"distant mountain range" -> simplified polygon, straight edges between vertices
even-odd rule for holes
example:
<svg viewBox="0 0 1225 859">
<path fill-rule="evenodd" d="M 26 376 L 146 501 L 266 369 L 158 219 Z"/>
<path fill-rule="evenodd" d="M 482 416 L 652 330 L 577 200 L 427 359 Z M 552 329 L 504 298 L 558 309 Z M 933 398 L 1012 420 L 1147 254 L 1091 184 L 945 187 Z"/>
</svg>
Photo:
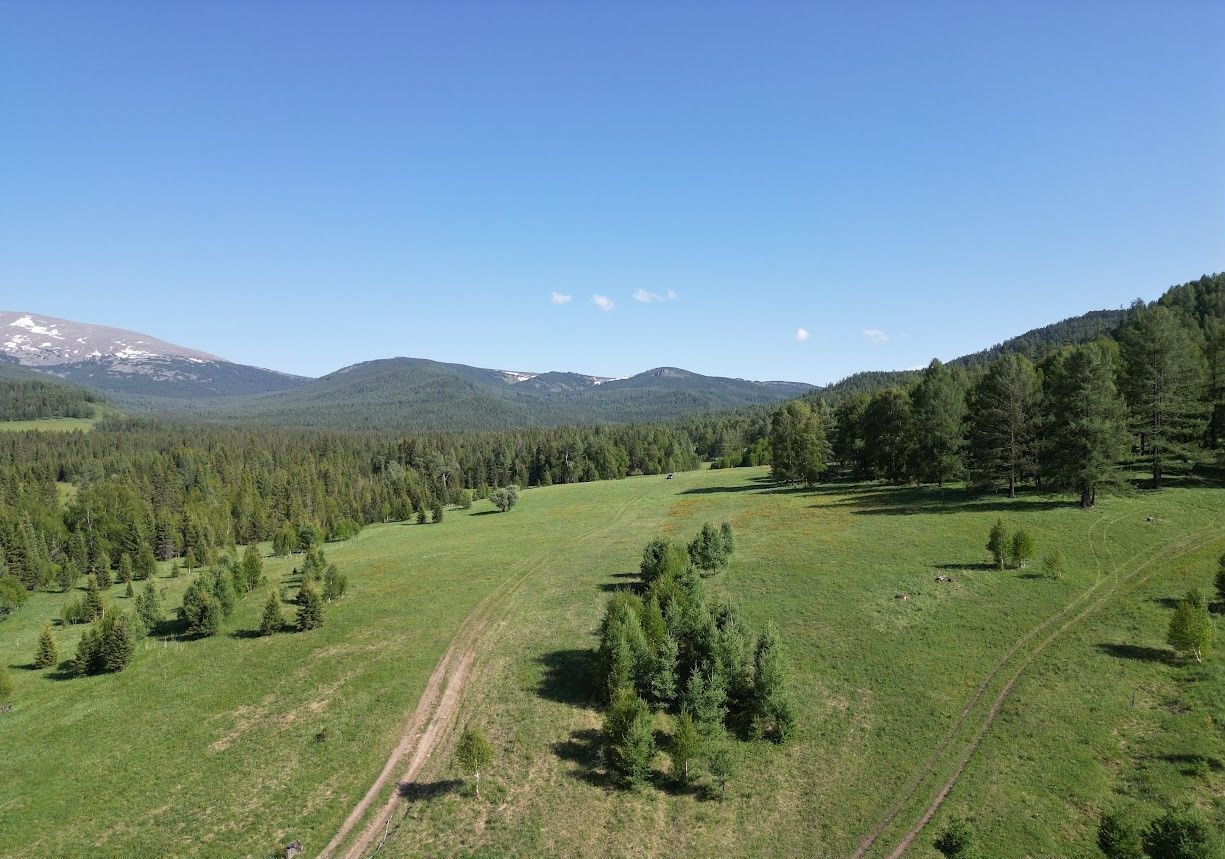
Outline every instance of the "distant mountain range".
<svg viewBox="0 0 1225 859">
<path fill-rule="evenodd" d="M 79 323 L 25 312 L 0 311 L 0 358 L 38 372 L 59 377 L 99 391 L 114 399 L 149 397 L 188 400 L 282 391 L 310 382 L 307 378 L 235 363 L 204 352 L 172 344 L 147 335 L 111 327 Z"/>
<path fill-rule="evenodd" d="M 813 386 L 797 382 L 755 381 L 707 376 L 677 368 L 657 368 L 626 378 L 599 377 L 570 372 L 533 373 L 482 368 L 404 357 L 362 362 L 315 380 L 231 362 L 212 354 L 172 344 L 144 334 L 17 311 L 0 311 L 0 360 L 99 391 L 116 404 L 130 408 L 190 415 L 219 421 L 337 429 L 388 429 L 402 431 L 490 429 L 525 426 L 662 420 L 700 412 L 723 411 L 792 398 L 813 390 Z"/>
</svg>

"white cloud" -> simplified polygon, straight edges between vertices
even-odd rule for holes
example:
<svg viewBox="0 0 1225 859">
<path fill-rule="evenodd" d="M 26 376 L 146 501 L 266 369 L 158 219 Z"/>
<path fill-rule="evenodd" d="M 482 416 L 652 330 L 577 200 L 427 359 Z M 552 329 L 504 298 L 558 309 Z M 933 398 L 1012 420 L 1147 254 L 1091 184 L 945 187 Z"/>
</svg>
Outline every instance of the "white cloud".
<svg viewBox="0 0 1225 859">
<path fill-rule="evenodd" d="M 668 289 L 662 294 L 648 291 L 642 288 L 638 288 L 633 293 L 633 298 L 637 301 L 644 303 L 661 303 L 667 301 L 673 301 L 678 299 L 678 295 L 674 289 Z"/>
<path fill-rule="evenodd" d="M 603 311 L 607 312 L 613 310 L 615 306 L 614 302 L 606 296 L 598 294 L 593 294 L 591 301 Z"/>
<path fill-rule="evenodd" d="M 795 335 L 795 339 L 800 342 L 807 341 L 810 336 L 810 332 L 804 328 L 801 327 L 796 329 Z"/>
<path fill-rule="evenodd" d="M 570 302 L 573 296 L 568 294 L 564 294 L 556 291 L 551 291 L 551 302 L 554 304 L 565 304 Z"/>
<path fill-rule="evenodd" d="M 868 339 L 874 343 L 883 343 L 888 341 L 889 337 L 883 330 L 872 328 L 870 329 L 864 329 L 862 333 Z"/>
</svg>

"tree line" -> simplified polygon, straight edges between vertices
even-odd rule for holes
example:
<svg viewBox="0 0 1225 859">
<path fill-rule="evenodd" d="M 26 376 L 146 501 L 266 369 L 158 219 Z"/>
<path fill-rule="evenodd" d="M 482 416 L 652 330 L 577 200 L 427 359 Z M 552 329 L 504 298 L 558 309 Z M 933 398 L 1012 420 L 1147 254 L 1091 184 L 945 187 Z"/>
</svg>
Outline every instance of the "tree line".
<svg viewBox="0 0 1225 859">
<path fill-rule="evenodd" d="M 90 391 L 68 384 L 35 380 L 0 380 L 0 421 L 30 420 L 61 417 L 82 418 L 93 418 L 96 414 L 95 404 L 102 400 L 99 396 Z"/>
<path fill-rule="evenodd" d="M 1011 496 L 1024 484 L 1077 493 L 1083 506 L 1093 506 L 1099 489 L 1117 480 L 1122 464 L 1143 464 L 1158 488 L 1172 469 L 1186 469 L 1220 454 L 1225 426 L 1225 296 L 1220 275 L 1212 282 L 1215 310 L 1201 318 L 1174 300 L 1133 306 L 1114 335 L 1051 351 L 1036 364 L 1022 354 L 1007 353 L 978 370 L 932 362 L 912 385 L 847 396 L 835 404 L 795 400 L 774 412 L 766 438 L 775 477 L 784 482 L 812 483 L 832 477 L 943 484 L 954 479 L 1005 490 Z"/>
<path fill-rule="evenodd" d="M 692 441 L 677 427 L 609 427 L 538 429 L 467 435 L 400 436 L 227 428 L 131 418 L 106 418 L 91 433 L 0 433 L 0 583 L 0 617 L 13 607 L 12 581 L 27 589 L 61 586 L 61 581 L 105 570 L 120 576 L 125 564 L 143 566 L 181 556 L 190 567 L 210 564 L 237 545 L 275 539 L 279 553 L 298 550 L 321 540 L 345 539 L 372 522 L 441 519 L 444 505 L 470 506 L 474 498 L 490 497 L 503 510 L 517 501 L 518 487 L 666 472 L 697 466 Z"/>
</svg>

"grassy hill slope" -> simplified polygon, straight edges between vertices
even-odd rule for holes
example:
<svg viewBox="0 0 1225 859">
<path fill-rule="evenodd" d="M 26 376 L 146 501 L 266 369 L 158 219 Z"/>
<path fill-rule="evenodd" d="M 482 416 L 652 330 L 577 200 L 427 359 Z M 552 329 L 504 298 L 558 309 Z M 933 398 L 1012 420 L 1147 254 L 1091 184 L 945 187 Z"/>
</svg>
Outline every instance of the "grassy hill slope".
<svg viewBox="0 0 1225 859">
<path fill-rule="evenodd" d="M 848 855 L 913 779 L 982 684 L 982 695 L 868 856 L 885 856 L 944 780 L 1015 668 L 1019 678 L 933 825 L 937 829 L 950 813 L 972 813 L 998 857 L 1092 857 L 1097 810 L 1126 798 L 1148 814 L 1171 799 L 1197 799 L 1225 819 L 1210 797 L 1220 795 L 1225 739 L 1210 727 L 1225 698 L 1225 676 L 1216 659 L 1194 668 L 1170 659 L 1163 643 L 1168 601 L 1194 581 L 1205 588 L 1225 543 L 1225 491 L 1200 487 L 1105 499 L 1091 512 L 1047 496 L 1002 499 L 945 491 L 855 485 L 779 491 L 756 468 L 531 489 L 509 514 L 451 511 L 441 525 L 380 525 L 326 551 L 350 576 L 350 590 L 317 631 L 251 638 L 267 591 L 249 594 L 221 635 L 203 641 L 148 639 L 123 674 L 80 679 L 26 669 L 41 627 L 67 597 L 42 593 L 0 625 L 0 656 L 17 685 L 14 710 L 0 717 L 0 855 L 264 856 L 289 838 L 302 838 L 310 856 L 326 842 L 377 775 L 454 632 L 483 597 L 496 593 L 457 721 L 481 724 L 498 748 L 479 801 L 463 794 L 444 747 L 429 761 L 380 856 L 568 856 Z M 723 802 L 665 787 L 627 794 L 609 788 L 595 749 L 601 714 L 592 706 L 586 661 L 606 593 L 631 581 L 644 543 L 661 533 L 687 541 L 706 520 L 733 522 L 738 546 L 730 568 L 709 581 L 737 601 L 754 625 L 776 622 L 788 644 L 800 729 L 789 745 L 736 744 L 740 772 Z M 1041 551 L 1058 546 L 1069 562 L 1062 581 L 983 568 L 985 532 L 996 517 L 1031 531 Z M 295 558 L 268 561 L 270 578 L 286 582 Z M 71 657 L 80 628 L 59 631 L 62 657 Z M 932 857 L 930 827 L 909 855 Z M 160 580 L 176 603 L 187 577 Z M 1027 663 L 1038 644 L 1067 621 L 1075 621 Z"/>
</svg>

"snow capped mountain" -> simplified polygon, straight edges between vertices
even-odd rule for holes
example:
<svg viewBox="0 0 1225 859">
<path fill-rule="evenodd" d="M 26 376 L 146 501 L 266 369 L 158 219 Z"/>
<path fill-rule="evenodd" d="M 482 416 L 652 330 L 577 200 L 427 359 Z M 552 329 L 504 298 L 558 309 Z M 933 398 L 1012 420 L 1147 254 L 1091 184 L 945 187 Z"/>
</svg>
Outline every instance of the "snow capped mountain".
<svg viewBox="0 0 1225 859">
<path fill-rule="evenodd" d="M 233 363 L 206 352 L 179 346 L 144 334 L 107 326 L 82 323 L 20 311 L 0 311 L 0 359 L 115 394 L 181 398 L 281 391 L 306 381 L 298 377 Z"/>
<path fill-rule="evenodd" d="M 130 372 L 141 372 L 140 365 L 151 361 L 170 359 L 180 359 L 195 363 L 224 362 L 222 358 L 203 352 L 182 347 L 145 335 L 112 327 L 79 323 L 56 318 L 15 311 L 0 311 L 0 350 L 25 366 L 45 367 L 91 360 L 109 362 L 112 366 Z"/>
</svg>

